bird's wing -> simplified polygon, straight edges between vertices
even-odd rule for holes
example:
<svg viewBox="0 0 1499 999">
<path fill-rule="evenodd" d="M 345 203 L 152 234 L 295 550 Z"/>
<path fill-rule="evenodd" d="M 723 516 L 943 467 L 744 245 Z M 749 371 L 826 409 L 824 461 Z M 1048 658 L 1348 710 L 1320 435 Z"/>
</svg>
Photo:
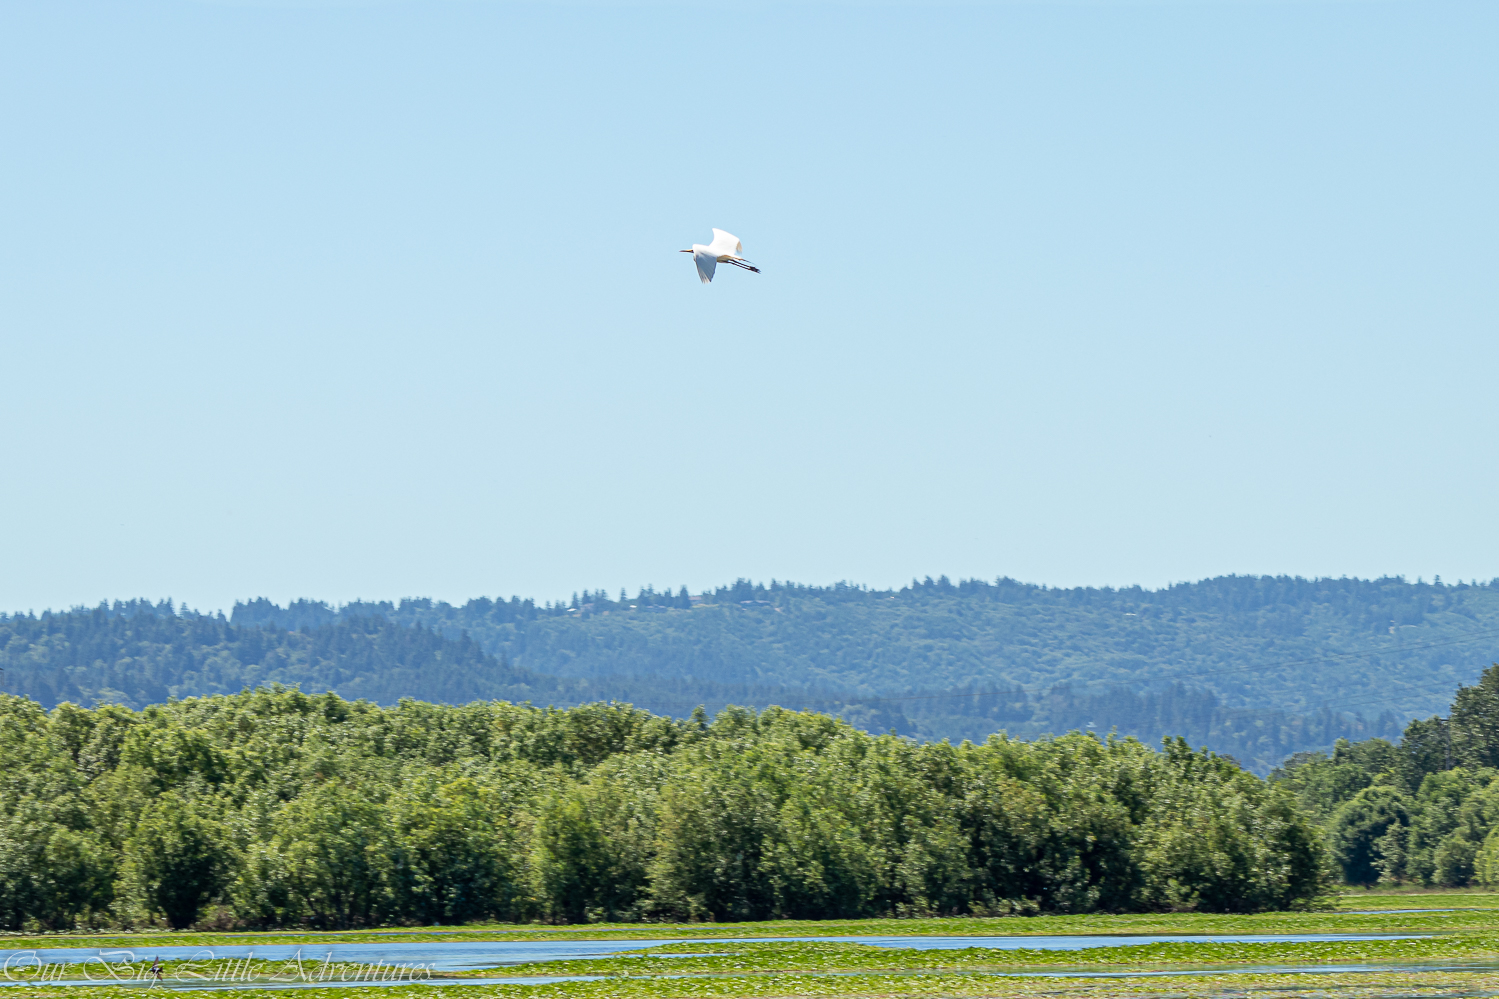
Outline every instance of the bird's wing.
<svg viewBox="0 0 1499 999">
<path fill-rule="evenodd" d="M 732 234 L 720 229 L 712 229 L 714 237 L 709 248 L 717 255 L 738 255 L 742 253 L 742 245 L 738 238 Z"/>
<path fill-rule="evenodd" d="M 710 283 L 716 270 L 717 256 L 710 248 L 698 247 L 694 249 L 694 260 L 702 283 Z"/>
</svg>

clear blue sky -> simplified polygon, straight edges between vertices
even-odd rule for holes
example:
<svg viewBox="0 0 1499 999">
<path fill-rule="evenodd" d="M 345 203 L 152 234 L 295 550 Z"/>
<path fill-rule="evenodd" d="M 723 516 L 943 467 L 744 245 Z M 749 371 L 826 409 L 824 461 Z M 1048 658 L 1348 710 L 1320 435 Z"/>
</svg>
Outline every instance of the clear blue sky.
<svg viewBox="0 0 1499 999">
<path fill-rule="evenodd" d="M 224 609 L 239 597 L 566 596 L 582 587 L 709 586 L 741 576 L 896 586 L 914 575 L 1009 576 L 1048 584 L 1159 584 L 1223 573 L 1499 576 L 1499 4 L 1430 2 L 818 4 L 222 3 L 17 0 L 0 7 L 0 521 L 0 610 L 38 609 L 141 595 Z M 705 288 L 676 249 L 708 239 L 711 225 L 738 233 L 763 275 L 729 271 Z"/>
</svg>

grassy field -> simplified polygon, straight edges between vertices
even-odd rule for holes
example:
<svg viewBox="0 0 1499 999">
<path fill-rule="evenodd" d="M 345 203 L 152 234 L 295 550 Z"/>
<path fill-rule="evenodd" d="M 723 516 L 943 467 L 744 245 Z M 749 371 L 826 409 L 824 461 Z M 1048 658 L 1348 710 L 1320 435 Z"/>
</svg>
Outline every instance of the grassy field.
<svg viewBox="0 0 1499 999">
<path fill-rule="evenodd" d="M 1078 978 L 1002 979 L 973 974 L 823 976 L 797 975 L 734 978 L 653 980 L 626 979 L 527 986 L 409 985 L 394 994 L 386 987 L 318 988 L 286 992 L 250 989 L 231 993 L 238 999 L 431 999 L 730 999 L 1006 999 L 1256 999 L 1458 999 L 1499 995 L 1499 974 L 1440 971 L 1416 974 L 1303 975 L 1285 974 L 1250 975 L 1229 973 L 1179 978 L 1120 977 L 1105 980 Z M 25 988 L 26 999 L 134 999 L 142 993 L 139 987 L 90 988 L 42 986 Z"/>
<path fill-rule="evenodd" d="M 1499 996 L 1499 894 L 1467 892 L 1349 892 L 1322 912 L 1224 916 L 1205 914 L 1102 915 L 1019 918 L 570 926 L 504 925 L 399 928 L 331 933 L 82 933 L 0 937 L 0 948 L 127 948 L 148 955 L 152 946 L 318 944 L 345 942 L 597 939 L 663 940 L 663 944 L 618 957 L 513 966 L 456 977 L 603 975 L 601 980 L 530 985 L 403 985 L 395 996 L 508 999 L 713 999 L 799 997 L 1061 997 L 1254 997 Z M 1422 933 L 1427 939 L 1262 943 L 1158 943 L 1072 951 L 967 949 L 919 951 L 832 941 L 774 941 L 755 938 L 872 935 L 1010 936 L 1052 934 L 1163 934 Z M 143 986 L 67 987 L 28 983 L 0 995 L 63 996 L 90 999 L 139 994 Z M 286 992 L 240 988 L 235 997 L 393 997 L 388 987 L 329 986 Z M 1334 968 L 1315 974 L 1279 972 L 1289 967 L 1366 966 L 1385 970 L 1357 973 Z M 195 970 L 209 975 L 229 962 L 198 962 Z M 251 969 L 274 974 L 277 962 L 256 963 Z M 182 966 L 170 961 L 168 979 Z M 675 943 L 685 937 L 707 942 Z"/>
<path fill-rule="evenodd" d="M 522 975 L 620 975 L 625 976 L 783 974 L 802 972 L 903 972 L 1012 971 L 1070 969 L 1093 971 L 1158 970 L 1201 967 L 1350 964 L 1398 965 L 1424 963 L 1499 962 L 1499 937 L 1492 935 L 1456 935 L 1423 939 L 1282 943 L 1164 943 L 1073 951 L 1025 949 L 1008 951 L 980 948 L 956 950 L 908 950 L 849 943 L 741 943 L 713 945 L 690 943 L 663 946 L 632 956 L 514 966 L 505 972 Z"/>
<path fill-rule="evenodd" d="M 614 976 L 634 978 L 705 976 L 777 975 L 880 972 L 905 973 L 1068 971 L 1110 972 L 1244 966 L 1390 965 L 1483 963 L 1499 965 L 1499 936 L 1462 934 L 1421 939 L 1274 943 L 1196 943 L 1172 942 L 1070 951 L 1027 949 L 1004 951 L 978 947 L 954 950 L 909 950 L 842 942 L 755 942 L 671 944 L 601 959 L 541 962 L 468 972 L 442 973 L 441 977 L 550 976 Z M 197 979 L 215 980 L 228 970 L 265 976 L 292 972 L 285 960 L 164 960 L 165 977 L 176 981 L 190 973 Z M 357 964 L 332 964 L 329 979 L 357 972 Z M 323 967 L 315 961 L 306 961 L 310 969 Z"/>
<path fill-rule="evenodd" d="M 998 936 L 1072 934 L 1341 933 L 1499 931 L 1499 896 L 1443 895 L 1439 904 L 1431 895 L 1418 898 L 1368 895 L 1356 897 L 1356 905 L 1340 899 L 1337 908 L 1325 912 L 1224 915 L 1187 913 L 939 919 L 895 919 L 672 924 L 647 923 L 558 926 L 502 924 L 321 932 L 186 932 L 14 934 L 0 935 L 0 948 L 53 947 L 140 947 L 175 945 L 252 945 L 392 941 L 609 939 L 620 937 L 644 940 L 871 935 Z M 1453 911 L 1400 912 L 1387 910 L 1428 907 Z"/>
<path fill-rule="evenodd" d="M 1470 889 L 1433 889 L 1412 888 L 1408 889 L 1384 889 L 1368 891 L 1349 890 L 1332 901 L 1338 910 L 1382 909 L 1409 907 L 1415 908 L 1434 907 L 1499 908 L 1499 893 L 1478 892 Z"/>
</svg>

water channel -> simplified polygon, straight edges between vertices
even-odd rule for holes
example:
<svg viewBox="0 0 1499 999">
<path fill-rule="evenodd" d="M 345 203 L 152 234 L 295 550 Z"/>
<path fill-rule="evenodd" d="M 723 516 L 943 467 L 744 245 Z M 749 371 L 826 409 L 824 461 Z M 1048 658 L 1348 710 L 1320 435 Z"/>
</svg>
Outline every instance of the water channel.
<svg viewBox="0 0 1499 999">
<path fill-rule="evenodd" d="M 540 962 L 596 959 L 671 944 L 697 943 L 830 942 L 858 943 L 876 947 L 927 950 L 966 949 L 1079 951 L 1091 948 L 1132 946 L 1163 942 L 1200 943 L 1283 943 L 1420 939 L 1423 934 L 1361 934 L 1307 933 L 1299 934 L 1210 934 L 1019 936 L 799 936 L 739 938 L 699 938 L 512 941 L 451 941 L 419 942 L 388 940 L 372 943 L 293 944 L 228 946 L 165 946 L 128 949 L 56 948 L 0 951 L 0 986 L 35 984 L 34 969 L 54 965 L 78 966 L 79 974 L 47 978 L 48 985 L 154 984 L 145 982 L 124 982 L 141 962 L 257 959 L 274 962 L 298 962 L 309 967 L 331 962 L 377 967 L 422 966 L 434 973 L 480 970 Z M 326 988 L 338 982 L 259 982 L 239 984 L 165 981 L 155 984 L 156 988 L 205 990 Z M 446 980 L 442 984 L 528 984 L 591 980 L 600 976 L 503 976 Z M 1392 967 L 1319 965 L 1314 967 L 1238 968 L 1241 973 L 1401 970 Z M 1027 977 L 1116 977 L 1141 973 L 1043 971 L 995 973 Z M 1217 974 L 1223 969 L 1153 972 L 1157 975 Z M 360 981 L 359 985 L 404 984 L 399 982 Z"/>
</svg>

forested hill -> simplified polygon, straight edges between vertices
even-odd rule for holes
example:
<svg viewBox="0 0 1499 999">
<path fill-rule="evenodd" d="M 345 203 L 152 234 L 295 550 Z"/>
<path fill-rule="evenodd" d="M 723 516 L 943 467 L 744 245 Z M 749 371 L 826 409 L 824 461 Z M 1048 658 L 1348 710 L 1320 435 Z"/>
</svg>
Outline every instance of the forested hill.
<svg viewBox="0 0 1499 999">
<path fill-rule="evenodd" d="M 428 629 L 406 626 L 378 617 L 347 617 L 302 631 L 233 626 L 220 615 L 178 614 L 169 606 L 132 602 L 107 608 L 0 620 L 0 659 L 7 692 L 27 696 L 49 707 L 65 700 L 83 704 L 118 703 L 138 708 L 175 697 L 224 692 L 276 682 L 347 691 L 350 696 L 389 702 L 421 686 L 429 689 L 436 700 L 462 701 L 495 696 L 498 689 L 518 698 L 534 692 L 552 695 L 558 683 L 554 678 L 539 678 L 495 660 L 469 638 L 448 639 Z"/>
<path fill-rule="evenodd" d="M 370 615 L 332 615 L 294 630 L 234 624 L 223 617 L 176 610 L 169 602 L 130 601 L 93 609 L 0 618 L 0 664 L 5 692 L 30 698 L 49 708 L 63 702 L 85 705 L 114 703 L 137 709 L 174 699 L 230 693 L 274 683 L 388 704 L 413 696 L 454 704 L 493 699 L 566 706 L 598 701 L 637 699 L 684 717 L 701 704 L 717 709 L 729 703 L 771 703 L 778 691 L 710 682 L 667 682 L 653 677 L 568 678 L 536 674 L 490 654 L 465 635 L 448 638 L 429 628 Z"/>
<path fill-rule="evenodd" d="M 1264 772 L 1295 751 L 1330 746 L 1336 738 L 1398 737 L 1405 720 L 1441 711 L 1457 688 L 1499 657 L 1499 584 L 1225 577 L 1161 589 L 1054 589 L 1013 582 L 926 580 L 898 590 L 741 583 L 697 595 L 644 589 L 634 596 L 585 593 L 564 604 L 478 598 L 460 606 L 424 600 L 332 606 L 307 600 L 282 608 L 262 599 L 240 603 L 228 620 L 138 604 L 0 620 L 0 658 L 6 689 L 43 702 L 116 700 L 135 706 L 166 697 L 225 692 L 272 680 L 388 703 L 402 696 L 457 702 L 479 697 L 563 704 L 614 698 L 682 717 L 700 702 L 712 711 L 728 703 L 826 709 L 870 730 L 894 729 L 918 736 L 980 739 L 1001 728 L 1022 737 L 1089 727 L 1155 739 L 1178 733 Z M 154 628 L 177 629 L 171 641 L 147 635 Z M 141 644 L 108 636 L 141 631 Z"/>
<path fill-rule="evenodd" d="M 486 650 L 541 674 L 585 678 L 627 675 L 785 688 L 788 699 L 816 708 L 813 691 L 857 700 L 975 691 L 989 696 L 875 702 L 884 715 L 900 714 L 926 733 L 977 735 L 997 727 L 1029 735 L 1090 723 L 1148 734 L 1171 731 L 1235 740 L 1289 724 L 1296 730 L 1270 743 L 1330 744 L 1335 735 L 1315 721 L 1325 713 L 1363 715 L 1376 735 L 1397 736 L 1404 720 L 1441 711 L 1459 684 L 1472 682 L 1499 654 L 1499 580 L 1481 585 L 1378 580 L 1223 577 L 1156 590 L 1092 588 L 1056 589 L 1014 582 L 926 580 L 898 590 L 740 583 L 696 596 L 645 590 L 630 598 L 585 593 L 564 606 L 478 599 L 459 607 L 425 600 L 349 605 L 342 615 L 374 614 L 476 639 Z M 338 618 L 340 611 L 304 600 L 285 609 L 255 600 L 235 607 L 233 621 L 297 626 Z M 1293 722 L 1254 712 L 1283 712 L 1301 719 Z"/>
</svg>

